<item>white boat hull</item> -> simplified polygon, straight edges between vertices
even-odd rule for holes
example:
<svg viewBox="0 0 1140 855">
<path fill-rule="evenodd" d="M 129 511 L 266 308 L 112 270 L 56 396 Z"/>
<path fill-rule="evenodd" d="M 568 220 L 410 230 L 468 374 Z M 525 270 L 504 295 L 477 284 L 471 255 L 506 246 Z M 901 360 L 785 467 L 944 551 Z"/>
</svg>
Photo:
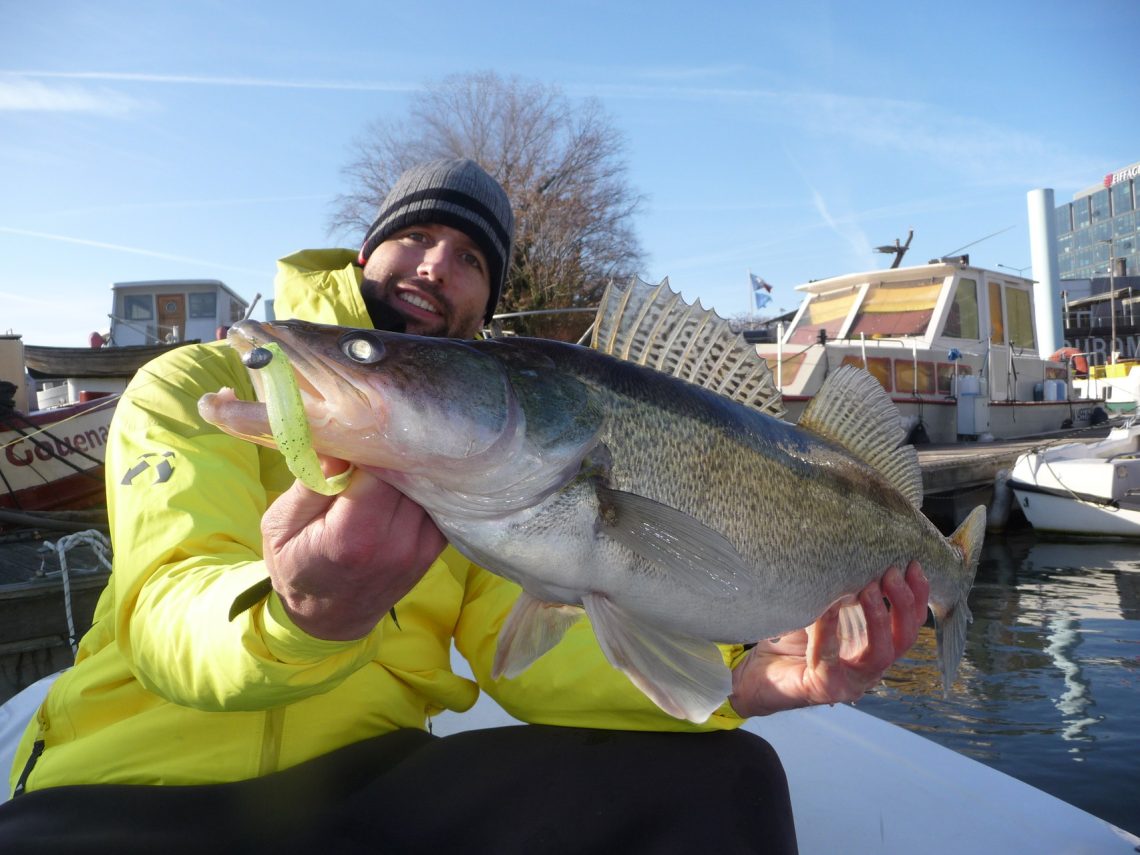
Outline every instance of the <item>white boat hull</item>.
<svg viewBox="0 0 1140 855">
<path fill-rule="evenodd" d="M 960 855 L 1007 855 L 1011 853 L 1136 853 L 1140 838 L 1053 796 L 911 732 L 845 705 L 813 707 L 750 720 L 743 726 L 763 737 L 777 750 L 788 777 L 800 852 L 804 855 L 826 855 L 843 852 L 889 855 Z M 21 733 L 37 709 L 56 674 L 29 687 L 0 708 L 0 769 L 11 765 Z M 469 729 L 519 724 L 483 694 L 475 708 L 463 714 L 445 713 L 434 719 L 433 731 L 441 736 Z M 0 803 L 6 799 L 7 791 L 0 787 Z"/>
<path fill-rule="evenodd" d="M 1114 429 L 1106 439 L 1091 443 L 1067 443 L 1027 453 L 1018 458 L 1010 472 L 1009 483 L 1018 506 L 1032 526 L 1038 531 L 1089 537 L 1140 538 L 1140 425 Z"/>
<path fill-rule="evenodd" d="M 0 507 L 28 510 L 46 510 L 81 507 L 102 503 L 104 494 L 102 468 L 110 423 L 118 397 L 108 397 L 47 411 L 34 412 L 26 415 L 16 413 L 0 420 L 0 476 Z"/>
</svg>

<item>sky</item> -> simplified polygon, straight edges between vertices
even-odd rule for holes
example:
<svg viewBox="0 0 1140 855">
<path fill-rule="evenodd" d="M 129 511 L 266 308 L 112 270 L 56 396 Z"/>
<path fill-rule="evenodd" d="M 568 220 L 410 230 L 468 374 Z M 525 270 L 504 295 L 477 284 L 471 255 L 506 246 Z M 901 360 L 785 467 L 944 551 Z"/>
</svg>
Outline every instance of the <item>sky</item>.
<svg viewBox="0 0 1140 855">
<path fill-rule="evenodd" d="M 487 71 L 559 87 L 574 104 L 595 97 L 624 139 L 629 183 L 645 200 L 633 223 L 647 258 L 641 276 L 655 283 L 667 275 L 674 289 L 727 317 L 750 313 L 750 271 L 774 286 L 767 315 L 798 306 L 796 286 L 814 279 L 889 266 L 892 257 L 873 250 L 915 232 L 907 264 L 965 251 L 981 266 L 1031 272 L 1026 195 L 1035 188 L 1052 188 L 1057 204 L 1140 158 L 1140 114 L 1135 105 L 1140 4 L 1132 0 L 962 0 L 950 3 L 825 0 L 725 2 L 437 2 L 202 0 L 0 0 L 0 332 L 16 332 L 29 344 L 84 346 L 90 332 L 108 329 L 112 282 L 152 279 L 217 278 L 247 299 L 271 296 L 275 260 L 302 248 L 359 245 L 360 237 L 330 231 L 335 198 L 351 191 L 345 171 L 368 124 L 378 119 L 402 120 L 425 86 L 450 75 Z"/>
</svg>

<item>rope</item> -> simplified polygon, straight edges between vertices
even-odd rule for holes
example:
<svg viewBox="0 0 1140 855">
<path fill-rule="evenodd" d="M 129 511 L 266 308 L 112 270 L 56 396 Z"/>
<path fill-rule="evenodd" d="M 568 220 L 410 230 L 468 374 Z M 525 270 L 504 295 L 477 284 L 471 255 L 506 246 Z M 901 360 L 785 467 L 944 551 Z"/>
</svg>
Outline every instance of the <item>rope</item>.
<svg viewBox="0 0 1140 855">
<path fill-rule="evenodd" d="M 69 534 L 54 542 L 44 541 L 43 551 L 54 550 L 58 557 L 62 576 L 65 611 L 69 635 L 69 642 L 74 654 L 78 651 L 78 639 L 74 621 L 70 583 L 70 573 L 66 553 L 77 546 L 87 546 L 92 550 L 98 560 L 109 572 L 112 568 L 108 555 L 111 549 L 111 545 L 107 537 L 97 530 L 91 529 Z M 86 571 L 77 570 L 76 572 L 95 572 L 93 568 Z M 41 562 L 41 575 L 50 575 L 43 572 L 43 565 Z"/>
</svg>

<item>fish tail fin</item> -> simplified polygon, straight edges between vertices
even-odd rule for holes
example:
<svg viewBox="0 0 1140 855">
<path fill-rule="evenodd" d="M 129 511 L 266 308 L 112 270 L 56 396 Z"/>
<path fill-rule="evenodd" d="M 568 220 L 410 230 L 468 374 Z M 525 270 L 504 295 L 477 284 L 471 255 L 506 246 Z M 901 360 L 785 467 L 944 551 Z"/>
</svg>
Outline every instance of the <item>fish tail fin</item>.
<svg viewBox="0 0 1140 855">
<path fill-rule="evenodd" d="M 936 636 L 939 662 L 944 693 L 948 695 L 965 648 L 967 624 L 973 620 L 967 602 L 968 594 L 972 586 L 985 534 L 987 521 L 987 511 L 985 506 L 977 506 L 948 540 L 961 554 L 963 571 L 958 578 L 957 590 L 949 603 L 930 603 L 936 619 Z"/>
</svg>

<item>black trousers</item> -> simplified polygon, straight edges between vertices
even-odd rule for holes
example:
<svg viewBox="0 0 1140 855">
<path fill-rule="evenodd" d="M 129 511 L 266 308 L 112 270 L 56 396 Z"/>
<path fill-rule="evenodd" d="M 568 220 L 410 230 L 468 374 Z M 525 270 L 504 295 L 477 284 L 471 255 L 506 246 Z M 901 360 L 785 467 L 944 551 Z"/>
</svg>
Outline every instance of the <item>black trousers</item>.
<svg viewBox="0 0 1140 855">
<path fill-rule="evenodd" d="M 775 751 L 763 739 L 744 731 L 689 734 L 646 733 L 537 726 L 519 726 L 466 732 L 439 738 L 412 729 L 383 735 L 264 778 L 225 784 L 170 787 L 117 785 L 61 787 L 30 792 L 0 806 L 0 853 L 19 853 L 243 853 L 497 853 L 795 853 L 795 833 L 785 774 Z"/>
</svg>

